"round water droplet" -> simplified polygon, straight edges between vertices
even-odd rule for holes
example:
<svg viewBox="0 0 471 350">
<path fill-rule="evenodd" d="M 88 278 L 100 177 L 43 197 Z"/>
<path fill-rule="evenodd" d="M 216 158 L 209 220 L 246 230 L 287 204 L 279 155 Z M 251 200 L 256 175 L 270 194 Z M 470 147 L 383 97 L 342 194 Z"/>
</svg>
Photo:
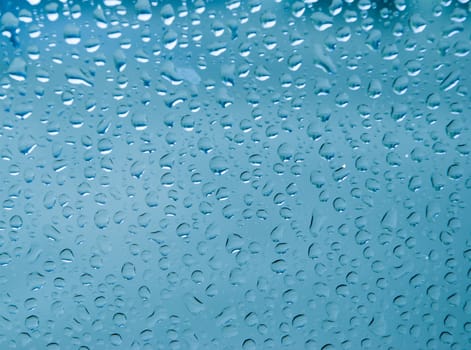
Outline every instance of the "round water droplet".
<svg viewBox="0 0 471 350">
<path fill-rule="evenodd" d="M 271 267 L 272 271 L 278 274 L 284 273 L 287 270 L 288 266 L 287 262 L 283 259 L 277 259 L 271 263 Z"/>
<path fill-rule="evenodd" d="M 74 255 L 71 249 L 66 248 L 61 251 L 59 255 L 62 262 L 69 263 L 73 261 L 74 259 Z"/>
<path fill-rule="evenodd" d="M 5 252 L 1 253 L 0 254 L 0 266 L 5 266 L 9 265 L 9 264 L 12 260 L 12 259 L 9 253 Z"/>
<path fill-rule="evenodd" d="M 136 274 L 136 270 L 134 264 L 130 262 L 127 262 L 122 265 L 121 272 L 122 277 L 127 280 L 131 280 L 135 278 Z"/>
<path fill-rule="evenodd" d="M 219 156 L 215 156 L 210 159 L 209 165 L 210 169 L 214 174 L 221 175 L 228 171 L 229 167 L 228 163 L 225 157 Z"/>
<path fill-rule="evenodd" d="M 110 219 L 109 214 L 107 210 L 97 210 L 94 216 L 94 222 L 97 228 L 102 229 L 106 228 L 108 226 Z"/>
</svg>

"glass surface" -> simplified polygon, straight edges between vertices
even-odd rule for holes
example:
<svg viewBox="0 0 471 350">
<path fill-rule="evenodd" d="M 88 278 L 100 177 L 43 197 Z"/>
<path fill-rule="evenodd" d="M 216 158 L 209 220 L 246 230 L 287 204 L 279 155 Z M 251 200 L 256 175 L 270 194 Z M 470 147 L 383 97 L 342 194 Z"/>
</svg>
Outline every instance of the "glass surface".
<svg viewBox="0 0 471 350">
<path fill-rule="evenodd" d="M 471 1 L 463 0 L 152 1 L 148 0 L 0 0 L 0 80 L 0 349 L 42 350 L 269 349 L 356 349 L 471 350 L 471 97 Z"/>
</svg>

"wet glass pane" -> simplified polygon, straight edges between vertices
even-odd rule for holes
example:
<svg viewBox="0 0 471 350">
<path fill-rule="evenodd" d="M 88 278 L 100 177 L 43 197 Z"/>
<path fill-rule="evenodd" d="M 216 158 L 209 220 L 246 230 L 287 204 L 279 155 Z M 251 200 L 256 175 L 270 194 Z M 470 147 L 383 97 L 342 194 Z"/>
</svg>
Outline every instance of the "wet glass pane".
<svg viewBox="0 0 471 350">
<path fill-rule="evenodd" d="M 0 5 L 0 203 L 0 349 L 56 350 L 255 349 L 372 349 L 471 350 L 471 98 L 471 2 L 467 0 L 225 0 L 164 1 L 149 0 L 1 0 Z"/>
</svg>

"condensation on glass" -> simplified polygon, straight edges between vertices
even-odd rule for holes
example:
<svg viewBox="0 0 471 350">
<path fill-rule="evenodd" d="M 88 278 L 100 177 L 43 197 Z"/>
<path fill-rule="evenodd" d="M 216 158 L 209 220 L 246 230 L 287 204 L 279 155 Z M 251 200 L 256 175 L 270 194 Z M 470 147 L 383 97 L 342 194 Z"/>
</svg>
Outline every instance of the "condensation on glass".
<svg viewBox="0 0 471 350">
<path fill-rule="evenodd" d="M 208 1 L 96 0 L 1 0 L 0 5 L 0 348 L 37 350 L 274 349 L 372 349 L 471 350 L 471 122 L 471 47 L 470 0 L 247 0 Z"/>
</svg>

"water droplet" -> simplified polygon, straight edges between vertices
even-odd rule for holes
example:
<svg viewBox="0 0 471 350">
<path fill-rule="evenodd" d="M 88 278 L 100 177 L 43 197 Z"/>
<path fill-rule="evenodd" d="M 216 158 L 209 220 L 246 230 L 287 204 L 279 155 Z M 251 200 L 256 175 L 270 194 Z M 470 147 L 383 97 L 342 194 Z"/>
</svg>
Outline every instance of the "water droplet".
<svg viewBox="0 0 471 350">
<path fill-rule="evenodd" d="M 209 163 L 209 167 L 212 172 L 218 175 L 220 175 L 224 174 L 229 170 L 229 166 L 227 161 L 225 157 L 221 156 L 215 156 L 210 159 Z"/>
<path fill-rule="evenodd" d="M 123 264 L 121 268 L 121 274 L 123 278 L 127 280 L 131 280 L 135 278 L 136 276 L 136 269 L 134 264 L 130 262 L 127 262 Z"/>
</svg>

